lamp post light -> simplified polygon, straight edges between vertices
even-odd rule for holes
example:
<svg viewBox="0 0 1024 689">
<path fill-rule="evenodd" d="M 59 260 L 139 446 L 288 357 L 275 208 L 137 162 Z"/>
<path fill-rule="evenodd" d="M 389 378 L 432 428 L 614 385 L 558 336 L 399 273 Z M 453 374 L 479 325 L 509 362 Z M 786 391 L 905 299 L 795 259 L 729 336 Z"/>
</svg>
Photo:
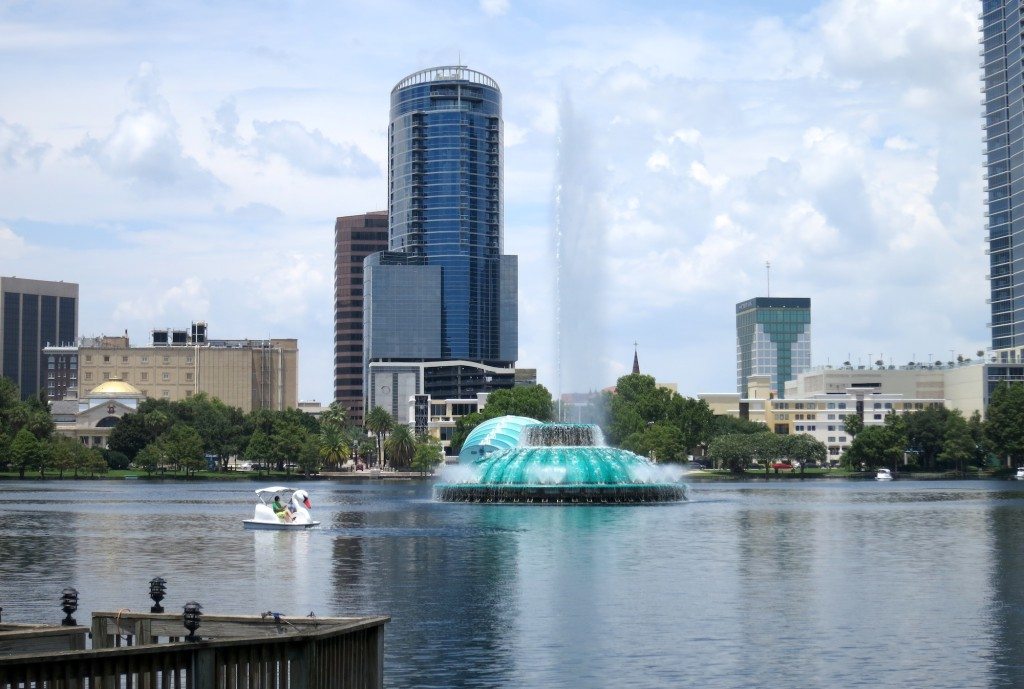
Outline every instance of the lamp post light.
<svg viewBox="0 0 1024 689">
<path fill-rule="evenodd" d="M 149 594 L 154 603 L 151 609 L 151 613 L 163 613 L 164 609 L 160 603 L 165 598 L 166 590 L 166 580 L 159 576 L 150 580 L 150 589 Z"/>
<path fill-rule="evenodd" d="M 78 609 L 78 591 L 72 587 L 62 589 L 61 608 L 66 616 L 61 622 L 62 626 L 76 626 L 78 622 L 71 616 Z"/>
<path fill-rule="evenodd" d="M 192 642 L 198 641 L 201 639 L 195 635 L 195 631 L 201 626 L 202 607 L 197 601 L 189 601 L 184 606 L 183 621 L 184 627 L 190 632 L 185 640 Z"/>
</svg>

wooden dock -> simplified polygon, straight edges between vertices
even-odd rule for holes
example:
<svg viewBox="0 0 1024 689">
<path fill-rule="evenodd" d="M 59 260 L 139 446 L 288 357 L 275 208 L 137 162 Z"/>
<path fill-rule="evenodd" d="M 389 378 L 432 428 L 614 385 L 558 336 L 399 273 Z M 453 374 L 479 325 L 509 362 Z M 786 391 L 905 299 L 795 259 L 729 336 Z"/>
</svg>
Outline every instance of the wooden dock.
<svg viewBox="0 0 1024 689">
<path fill-rule="evenodd" d="M 181 615 L 122 612 L 94 612 L 92 620 L 92 647 L 43 652 L 32 650 L 6 655 L 0 650 L 0 689 L 330 689 L 337 688 L 380 689 L 383 685 L 383 629 L 388 617 L 332 618 L 296 618 L 268 616 L 202 616 L 199 641 L 185 642 Z M 27 645 L 58 634 L 53 627 L 16 632 L 39 636 Z M 82 627 L 63 627 L 72 631 L 65 639 L 83 639 L 87 630 Z"/>
</svg>

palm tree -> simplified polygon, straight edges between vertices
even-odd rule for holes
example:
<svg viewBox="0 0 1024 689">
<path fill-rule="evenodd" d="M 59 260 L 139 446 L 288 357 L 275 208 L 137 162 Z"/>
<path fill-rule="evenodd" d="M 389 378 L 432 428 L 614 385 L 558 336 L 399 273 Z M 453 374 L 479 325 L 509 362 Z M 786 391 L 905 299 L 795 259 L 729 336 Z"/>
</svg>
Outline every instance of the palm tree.
<svg viewBox="0 0 1024 689">
<path fill-rule="evenodd" d="M 321 457 L 330 465 L 336 468 L 342 463 L 349 453 L 349 442 L 344 430 L 340 425 L 333 423 L 322 423 L 318 440 L 318 450 Z"/>
<path fill-rule="evenodd" d="M 403 467 L 409 464 L 416 450 L 416 442 L 414 437 L 408 426 L 400 424 L 395 426 L 384 444 L 387 455 L 391 460 L 391 464 L 396 467 Z"/>
<path fill-rule="evenodd" d="M 394 420 L 386 410 L 378 406 L 372 409 L 366 416 L 364 422 L 364 427 L 369 431 L 375 435 L 377 447 L 377 463 L 379 468 L 383 468 L 384 461 L 383 454 L 383 441 L 384 437 L 394 426 Z"/>
</svg>

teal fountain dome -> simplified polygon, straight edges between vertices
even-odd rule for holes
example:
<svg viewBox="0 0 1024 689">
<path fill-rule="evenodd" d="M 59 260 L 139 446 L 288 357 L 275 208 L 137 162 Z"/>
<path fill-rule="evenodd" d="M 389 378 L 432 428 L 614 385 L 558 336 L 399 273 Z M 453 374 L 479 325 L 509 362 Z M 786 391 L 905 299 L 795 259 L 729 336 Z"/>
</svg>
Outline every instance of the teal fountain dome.
<svg viewBox="0 0 1024 689">
<path fill-rule="evenodd" d="M 459 465 L 447 468 L 443 473 L 444 482 L 435 485 L 435 495 L 441 501 L 495 503 L 635 503 L 680 501 L 687 498 L 688 487 L 679 481 L 681 472 L 657 465 L 648 459 L 628 451 L 606 446 L 600 429 L 596 425 L 582 424 L 542 423 L 521 417 L 499 417 L 477 426 L 464 443 Z"/>
</svg>

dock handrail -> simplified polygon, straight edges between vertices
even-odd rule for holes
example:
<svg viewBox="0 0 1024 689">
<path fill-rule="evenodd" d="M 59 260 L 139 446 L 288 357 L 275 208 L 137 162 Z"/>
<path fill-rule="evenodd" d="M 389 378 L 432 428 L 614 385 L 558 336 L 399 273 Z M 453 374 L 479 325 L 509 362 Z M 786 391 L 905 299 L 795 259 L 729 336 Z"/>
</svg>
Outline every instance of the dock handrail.
<svg viewBox="0 0 1024 689">
<path fill-rule="evenodd" d="M 97 613 L 93 614 L 94 648 L 85 650 L 22 654 L 0 657 L 0 689 L 327 689 L 338 686 L 377 689 L 383 686 L 383 627 L 389 617 L 335 618 L 281 618 L 285 625 L 257 616 L 231 616 L 203 615 L 200 633 L 204 638 L 195 642 L 176 641 L 160 642 L 161 638 L 176 639 L 185 636 L 180 615 L 145 613 Z"/>
</svg>

